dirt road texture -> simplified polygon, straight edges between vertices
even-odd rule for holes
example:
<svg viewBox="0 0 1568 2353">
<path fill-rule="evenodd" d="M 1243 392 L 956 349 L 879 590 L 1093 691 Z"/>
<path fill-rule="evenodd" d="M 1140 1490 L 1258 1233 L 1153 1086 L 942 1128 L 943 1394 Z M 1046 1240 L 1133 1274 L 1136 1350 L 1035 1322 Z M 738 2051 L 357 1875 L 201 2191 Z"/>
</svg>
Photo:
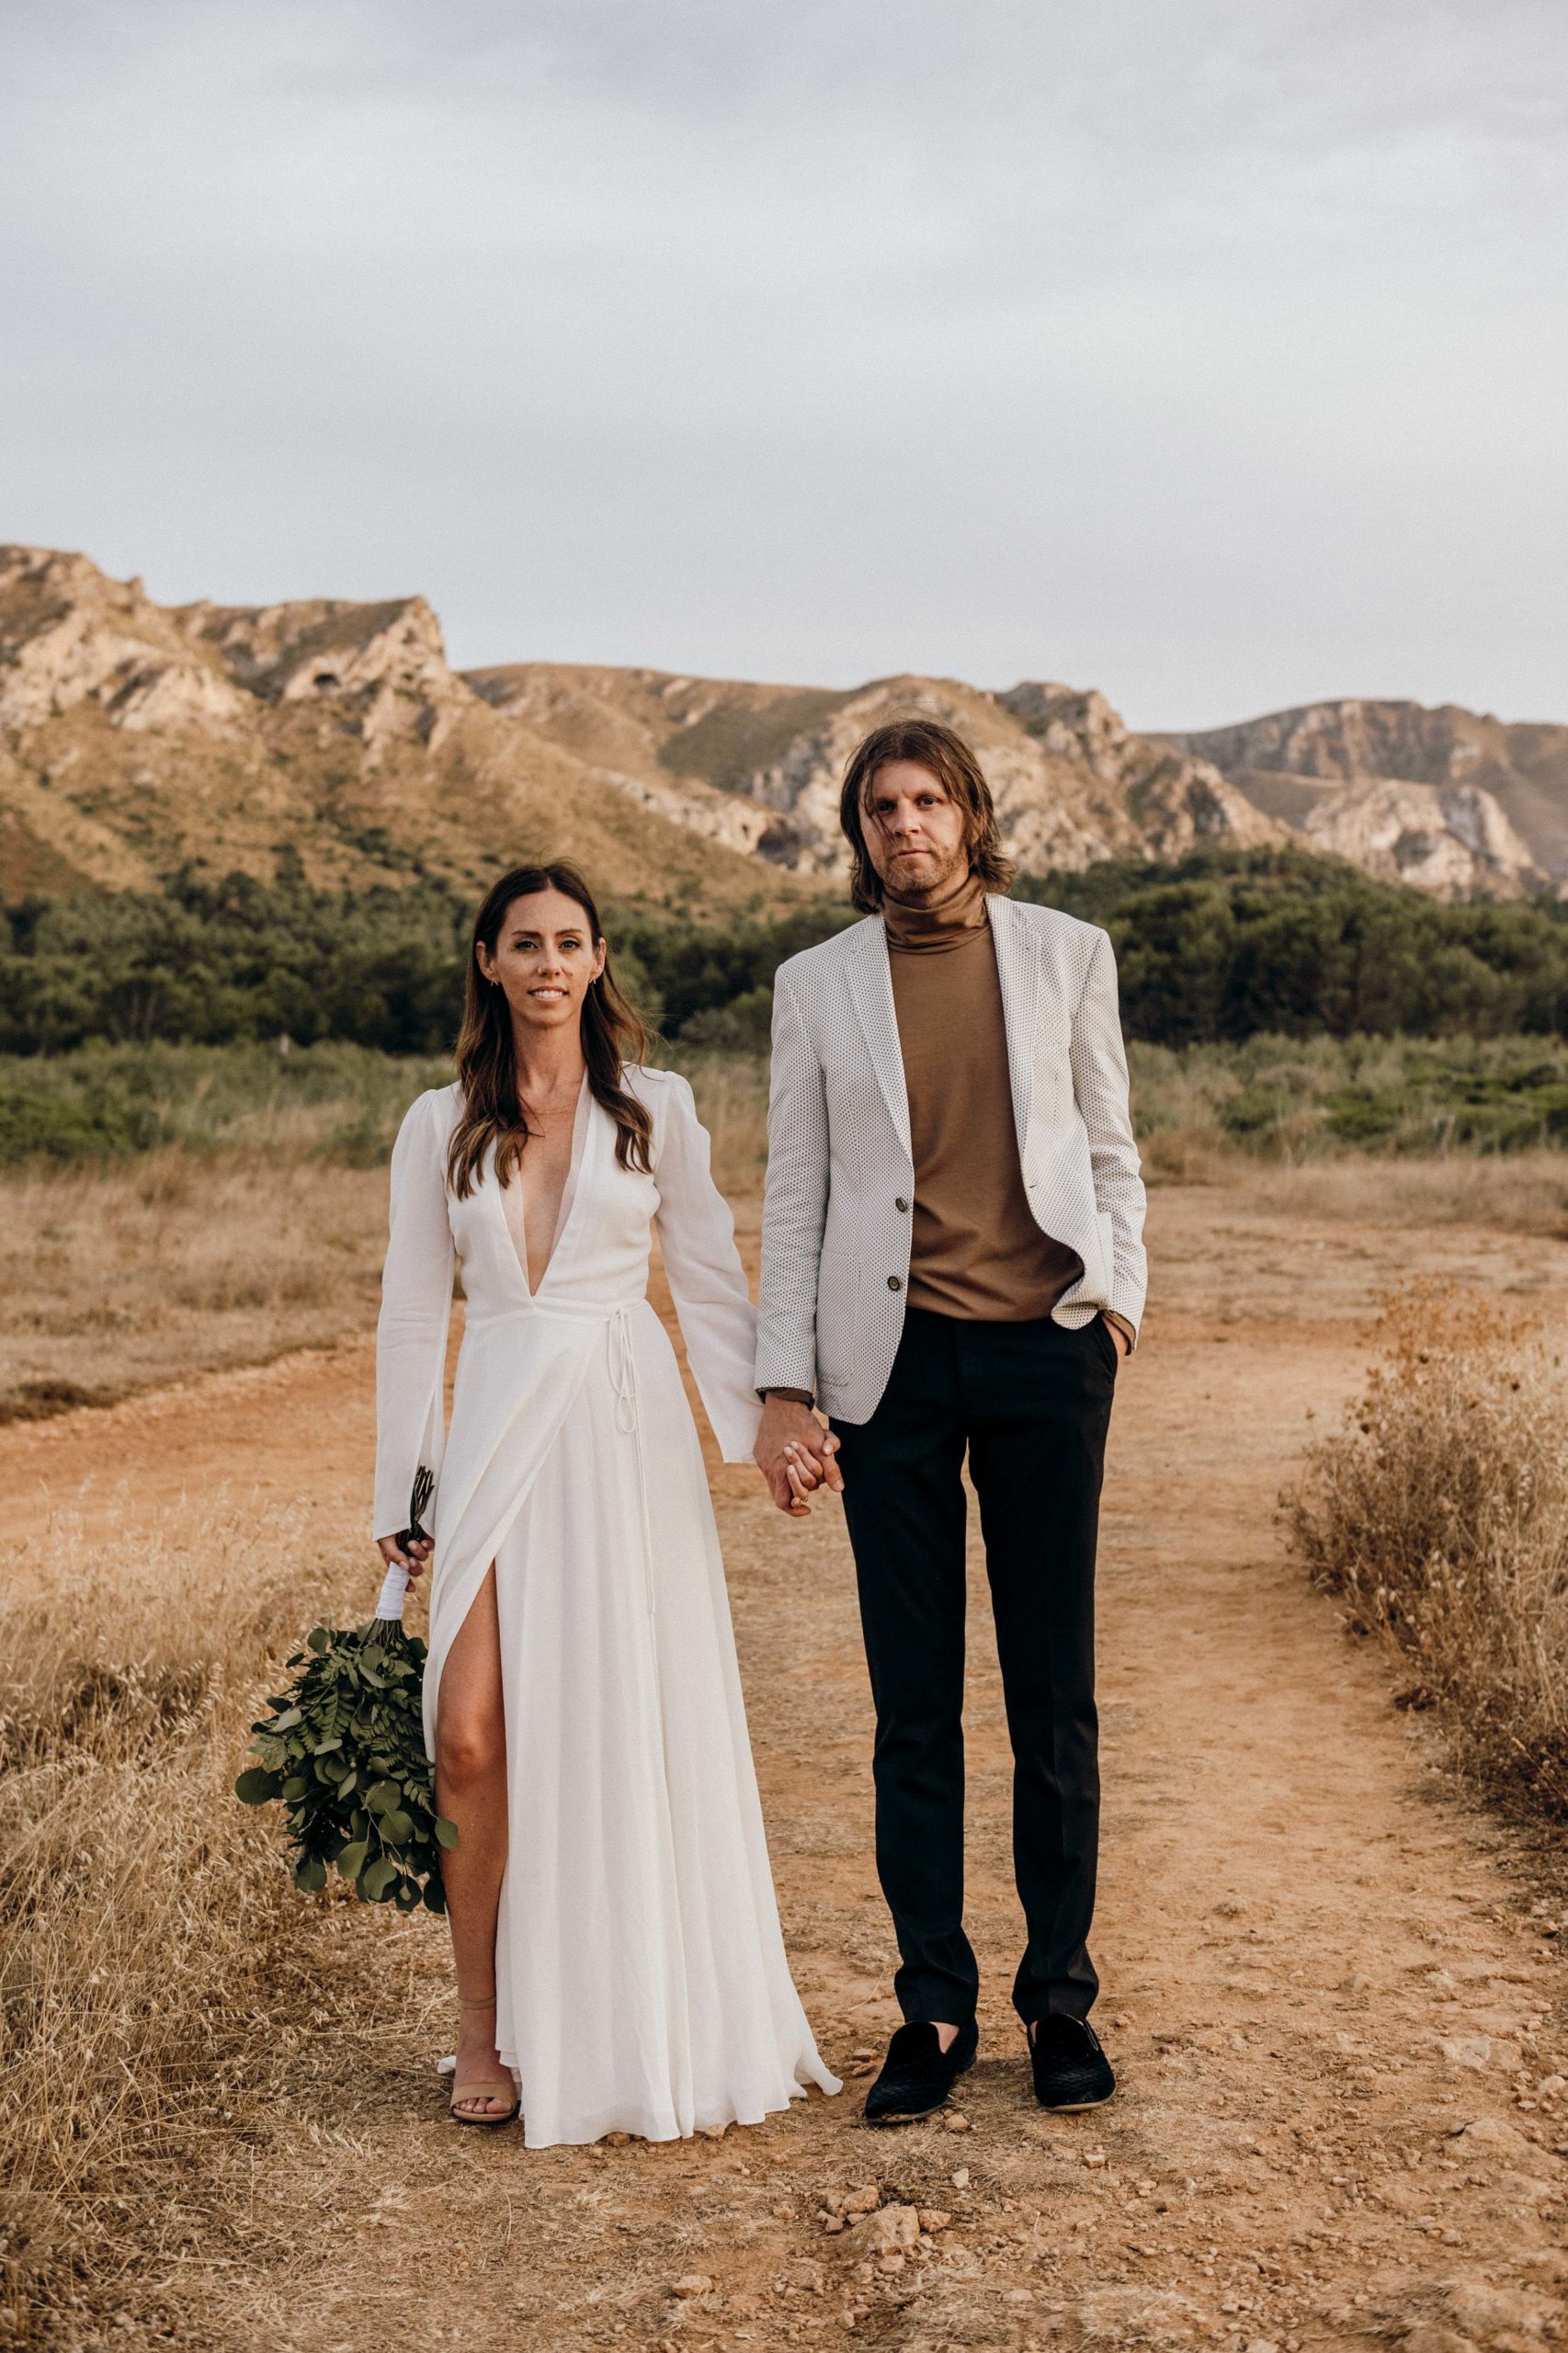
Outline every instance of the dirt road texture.
<svg viewBox="0 0 1568 2353">
<path fill-rule="evenodd" d="M 1021 1930 L 1010 1874 L 1006 1742 L 979 1549 L 973 1552 L 968 1711 L 970 1925 L 984 1971 L 980 2058 L 941 2120 L 878 2134 L 859 2122 L 859 2098 L 892 2025 L 891 1936 L 872 1870 L 869 1702 L 841 1514 L 788 1526 L 744 1472 L 712 1470 L 786 1936 L 808 2012 L 846 2093 L 716 2140 L 540 2152 L 448 2124 L 433 2062 L 449 2044 L 454 2006 L 441 1925 L 323 1903 L 298 2000 L 297 2068 L 262 2132 L 213 2131 L 210 2159 L 224 2222 L 171 2255 L 169 2283 L 187 2344 L 358 2353 L 369 2346 L 779 2347 L 807 2340 L 932 2353 L 1060 2346 L 1403 2347 L 1406 2353 L 1524 2353 L 1568 2334 L 1568 2020 L 1562 2005 L 1568 1912 L 1539 1848 L 1468 1802 L 1445 1775 L 1430 1722 L 1397 1710 L 1385 1662 L 1350 1641 L 1283 1552 L 1274 1513 L 1281 1483 L 1361 1380 L 1378 1295 L 1419 1269 L 1536 1299 L 1553 1320 L 1568 1306 L 1568 1247 L 1458 1227 L 1415 1235 L 1248 1211 L 1235 1197 L 1170 1187 L 1153 1198 L 1154 1301 L 1139 1356 L 1121 1376 L 1107 1489 L 1100 1596 L 1105 1803 L 1097 2020 L 1122 2082 L 1101 2112 L 1053 2119 L 1033 2106 L 1021 2033 L 1006 1997 Z M 368 1480 L 373 1419 L 370 1347 L 359 1342 L 0 1435 L 0 1476 L 24 1522 L 65 1504 L 108 1530 L 130 1476 L 142 1508 L 205 1506 L 217 1488 L 354 1526 Z"/>
</svg>

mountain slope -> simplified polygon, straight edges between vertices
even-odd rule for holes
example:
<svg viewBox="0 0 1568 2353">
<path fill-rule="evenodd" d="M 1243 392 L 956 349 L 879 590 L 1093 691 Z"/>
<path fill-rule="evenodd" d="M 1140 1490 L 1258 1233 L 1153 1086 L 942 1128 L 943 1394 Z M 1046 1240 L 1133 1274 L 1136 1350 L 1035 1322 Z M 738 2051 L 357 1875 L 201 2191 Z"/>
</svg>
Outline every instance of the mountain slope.
<svg viewBox="0 0 1568 2353">
<path fill-rule="evenodd" d="M 494 707 L 603 767 L 623 791 L 801 873 L 836 876 L 846 869 L 837 814 L 840 779 L 848 755 L 864 733 L 895 716 L 929 715 L 954 726 L 975 748 L 992 788 L 1008 849 L 1027 870 L 1080 869 L 1111 856 L 1173 858 L 1208 838 L 1242 847 L 1288 838 L 1286 829 L 1257 811 L 1209 764 L 1129 732 L 1099 694 L 1031 682 L 1001 696 L 956 681 L 905 675 L 844 690 L 765 686 L 579 665 L 525 664 L 464 674 L 471 685 Z"/>
<path fill-rule="evenodd" d="M 800 904 L 810 887 L 630 801 L 596 768 L 520 722 L 499 715 L 447 665 L 437 618 L 417 597 L 368 606 L 317 599 L 258 608 L 156 606 L 136 582 L 114 583 L 81 555 L 0 548 L 0 892 L 11 899 L 30 889 L 151 887 L 182 863 L 270 874 L 286 847 L 317 882 L 361 885 L 427 870 L 476 888 L 507 862 L 551 852 L 578 858 L 606 895 L 698 913 Z"/>
<path fill-rule="evenodd" d="M 1300 828 L 1314 847 L 1331 849 L 1372 870 L 1449 893 L 1472 889 L 1506 894 L 1568 881 L 1568 726 L 1507 723 L 1450 704 L 1430 709 L 1410 701 L 1350 699 L 1293 708 L 1225 728 L 1166 736 L 1175 747 L 1211 762 L 1260 809 Z"/>
</svg>

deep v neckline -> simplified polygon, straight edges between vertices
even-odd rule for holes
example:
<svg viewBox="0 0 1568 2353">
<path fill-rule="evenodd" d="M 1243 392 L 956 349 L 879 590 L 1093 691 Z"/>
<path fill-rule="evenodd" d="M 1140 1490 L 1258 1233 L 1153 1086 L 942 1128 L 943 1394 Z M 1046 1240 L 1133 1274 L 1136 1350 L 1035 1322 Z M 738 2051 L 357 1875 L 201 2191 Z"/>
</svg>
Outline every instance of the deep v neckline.
<svg viewBox="0 0 1568 2353">
<path fill-rule="evenodd" d="M 571 1156 L 548 1255 L 537 1288 L 530 1282 L 527 1252 L 527 1231 L 520 1186 L 495 1187 L 503 1222 L 506 1228 L 525 1291 L 530 1302 L 536 1302 L 551 1279 L 575 1216 L 591 1129 L 594 1098 L 585 1072 L 574 1112 Z"/>
</svg>

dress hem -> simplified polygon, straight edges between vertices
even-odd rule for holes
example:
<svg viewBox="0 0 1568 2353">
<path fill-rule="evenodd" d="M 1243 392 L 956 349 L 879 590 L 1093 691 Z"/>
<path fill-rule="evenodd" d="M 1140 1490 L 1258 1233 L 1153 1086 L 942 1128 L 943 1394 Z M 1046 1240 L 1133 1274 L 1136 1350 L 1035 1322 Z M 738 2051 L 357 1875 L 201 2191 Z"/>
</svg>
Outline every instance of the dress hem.
<svg viewBox="0 0 1568 2353">
<path fill-rule="evenodd" d="M 808 2084 L 792 2083 L 786 2093 L 755 2101 L 737 2101 L 701 2118 L 685 2130 L 667 2117 L 629 2122 L 623 2111 L 617 2111 L 614 2120 L 579 2129 L 562 2129 L 536 2140 L 530 2136 L 524 2114 L 524 2144 L 528 2149 L 595 2145 L 615 2131 L 654 2144 L 664 2144 L 727 2131 L 732 2127 L 750 2129 L 764 2123 L 769 2116 L 786 2114 L 794 2103 L 807 2099 L 812 2087 L 834 2097 L 843 2087 L 824 2071 L 825 2081 L 813 2075 Z"/>
</svg>

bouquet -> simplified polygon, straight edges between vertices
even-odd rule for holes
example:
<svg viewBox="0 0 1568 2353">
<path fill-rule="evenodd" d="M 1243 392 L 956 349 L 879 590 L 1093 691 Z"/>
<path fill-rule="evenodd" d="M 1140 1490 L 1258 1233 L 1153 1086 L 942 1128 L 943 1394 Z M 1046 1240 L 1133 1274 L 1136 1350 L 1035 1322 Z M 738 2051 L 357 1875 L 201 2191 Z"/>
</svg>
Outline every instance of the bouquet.
<svg viewBox="0 0 1568 2353">
<path fill-rule="evenodd" d="M 457 1844 L 457 1827 L 436 1813 L 432 1776 L 422 1736 L 422 1685 L 426 1646 L 404 1631 L 401 1616 L 407 1575 L 394 1569 L 388 1574 L 377 1616 L 369 1625 L 347 1631 L 316 1626 L 287 1665 L 297 1671 L 288 1690 L 268 1699 L 269 1713 L 253 1725 L 251 1745 L 260 1759 L 235 1780 L 235 1794 L 248 1805 L 282 1801 L 296 1885 L 308 1892 L 324 1889 L 332 1865 L 363 1900 L 444 1913 L 440 1852 Z M 426 1534 L 419 1522 L 435 1486 L 431 1472 L 422 1465 L 415 1480 L 403 1546 Z"/>
</svg>

